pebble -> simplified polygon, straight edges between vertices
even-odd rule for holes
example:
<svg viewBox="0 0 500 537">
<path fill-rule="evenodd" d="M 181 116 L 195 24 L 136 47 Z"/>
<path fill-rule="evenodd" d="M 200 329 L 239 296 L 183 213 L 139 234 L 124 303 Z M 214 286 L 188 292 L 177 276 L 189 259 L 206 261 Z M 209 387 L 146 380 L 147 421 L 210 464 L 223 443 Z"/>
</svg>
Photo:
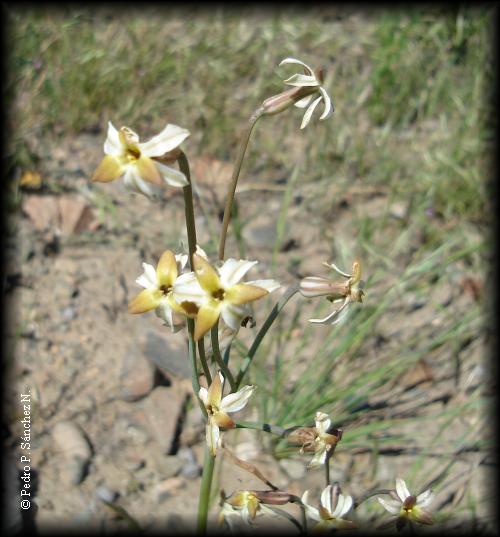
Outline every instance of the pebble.
<svg viewBox="0 0 500 537">
<path fill-rule="evenodd" d="M 201 468 L 198 463 L 195 455 L 192 449 L 187 447 L 184 447 L 179 450 L 177 455 L 182 462 L 182 466 L 181 475 L 189 479 L 194 479 L 198 477 L 201 473 Z"/>
<path fill-rule="evenodd" d="M 153 390 L 155 383 L 155 367 L 140 351 L 129 351 L 122 358 L 122 362 L 120 376 L 120 395 L 122 400 L 130 402 L 136 401 L 145 397 Z"/>
<path fill-rule="evenodd" d="M 64 479 L 75 485 L 81 483 L 85 477 L 92 454 L 92 449 L 83 431 L 75 424 L 69 421 L 64 421 L 56 424 L 52 430 L 52 437 L 55 445 L 65 460 L 62 462 L 63 468 L 61 472 Z"/>
<path fill-rule="evenodd" d="M 95 494 L 98 499 L 106 503 L 112 503 L 119 497 L 119 493 L 109 488 L 105 485 L 101 485 L 96 488 Z"/>
<path fill-rule="evenodd" d="M 143 349 L 145 355 L 168 379 L 172 375 L 186 379 L 191 379 L 191 372 L 187 352 L 187 345 L 184 337 L 182 333 L 172 334 L 166 329 L 163 335 L 153 331 L 147 333 Z"/>
<path fill-rule="evenodd" d="M 175 494 L 185 483 L 183 479 L 179 477 L 173 477 L 163 481 L 155 486 L 153 488 L 152 492 L 155 502 L 160 503 L 169 497 Z"/>
</svg>

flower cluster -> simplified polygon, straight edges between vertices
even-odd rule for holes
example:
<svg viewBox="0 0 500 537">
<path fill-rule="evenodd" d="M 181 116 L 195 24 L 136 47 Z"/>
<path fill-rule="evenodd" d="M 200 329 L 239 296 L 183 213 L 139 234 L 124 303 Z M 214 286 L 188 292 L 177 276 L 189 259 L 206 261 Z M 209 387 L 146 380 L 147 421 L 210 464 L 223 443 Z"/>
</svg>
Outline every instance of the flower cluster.
<svg viewBox="0 0 500 537">
<path fill-rule="evenodd" d="M 144 273 L 135 281 L 146 289 L 138 294 L 129 304 L 129 312 L 137 314 L 153 310 L 174 330 L 178 327 L 174 314 L 196 319 L 194 338 L 199 341 L 216 323 L 220 316 L 232 331 L 237 331 L 248 311 L 244 305 L 258 299 L 279 288 L 280 284 L 273 280 L 257 280 L 245 283 L 239 283 L 249 269 L 258 263 L 254 261 L 227 259 L 219 269 L 210 264 L 204 251 L 200 247 L 193 256 L 194 271 L 183 272 L 187 263 L 187 255 L 176 254 L 168 250 L 162 254 L 156 269 L 151 265 L 143 263 Z"/>
</svg>

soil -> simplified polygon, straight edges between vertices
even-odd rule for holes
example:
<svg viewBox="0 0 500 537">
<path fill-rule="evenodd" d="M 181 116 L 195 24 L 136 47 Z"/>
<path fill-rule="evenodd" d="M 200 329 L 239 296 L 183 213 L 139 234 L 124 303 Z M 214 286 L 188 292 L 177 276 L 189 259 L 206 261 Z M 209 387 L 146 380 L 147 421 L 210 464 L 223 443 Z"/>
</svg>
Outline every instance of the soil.
<svg viewBox="0 0 500 537">
<path fill-rule="evenodd" d="M 126 304 L 141 289 L 133 282 L 142 272 L 141 262 L 155 263 L 165 248 L 179 250 L 179 237 L 187 244 L 183 226 L 182 192 L 169 187 L 154 206 L 148 199 L 121 190 L 119 184 L 93 185 L 88 180 L 101 158 L 102 137 L 86 134 L 65 142 L 64 147 L 48 147 L 40 189 L 22 189 L 22 209 L 13 218 L 6 285 L 10 359 L 4 396 L 7 422 L 3 445 L 13 454 L 8 463 L 22 470 L 19 436 L 22 432 L 23 405 L 20 394 L 30 395 L 30 454 L 32 506 L 23 523 L 33 523 L 41 533 L 68 526 L 110 532 L 133 526 L 122 508 L 147 531 L 193 528 L 205 442 L 203 420 L 192 396 L 184 330 L 174 335 L 152 314 L 133 316 L 127 313 Z M 479 333 L 464 350 L 441 349 L 373 395 L 372 405 L 382 402 L 394 413 L 417 412 L 427 416 L 470 395 L 475 389 L 487 390 L 488 369 L 484 362 L 485 336 Z M 345 200 L 338 200 L 336 222 L 325 222 L 325 214 L 316 214 L 296 195 L 293 200 L 275 276 L 286 287 L 307 274 L 321 274 L 321 262 L 331 259 L 331 245 L 325 242 L 325 227 L 335 227 L 337 240 L 355 240 Z M 407 297 L 392 308 L 391 318 L 377 326 L 360 352 L 365 359 L 373 359 L 375 341 L 388 353 L 397 351 L 397 342 L 418 329 L 426 339 L 440 330 L 440 319 L 433 314 L 438 303 L 462 316 L 473 299 L 475 280 L 471 279 L 470 292 L 457 291 L 452 282 L 435 290 L 429 300 L 416 306 L 417 297 Z M 271 176 L 267 190 L 242 188 L 240 195 L 241 218 L 253 214 L 253 222 L 244 229 L 248 259 L 260 259 L 251 279 L 269 277 L 282 191 Z M 240 457 L 253 463 L 276 485 L 300 496 L 307 487 L 313 496 L 323 489 L 323 472 L 305 470 L 306 454 L 277 462 L 251 431 L 226 432 L 226 442 Z M 356 496 L 372 488 L 390 486 L 413 459 L 410 451 L 380 453 L 375 465 L 373 451 L 337 452 L 331 478 L 341 480 L 343 488 Z M 437 496 L 435 506 L 445 509 L 484 497 L 490 471 L 485 452 L 475 450 L 454 455 L 458 461 Z M 198 213 L 198 243 L 206 245 L 211 235 L 207 217 L 216 230 L 222 206 L 227 165 L 205 158 L 192 166 L 206 214 Z M 231 465 L 231 471 L 218 473 L 220 486 L 228 493 L 240 488 L 266 488 L 253 476 Z M 484 423 L 479 415 L 444 433 L 442 453 L 450 452 L 453 441 Z M 387 207 L 388 201 L 383 195 L 353 194 L 356 203 L 372 214 Z M 438 434 L 431 427 L 422 432 L 419 419 L 406 423 L 417 437 Z M 482 501 L 475 516 L 486 521 L 488 513 Z M 226 250 L 237 258 L 238 247 L 231 237 Z M 13 525 L 20 524 L 16 504 L 9 515 Z M 13 476 L 9 485 L 13 491 L 21 486 Z M 329 327 L 318 327 L 319 339 Z M 248 329 L 244 341 L 251 341 L 252 329 Z M 218 508 L 215 501 L 211 516 L 216 517 Z M 257 323 L 262 323 L 263 313 L 257 313 Z M 283 527 L 296 531 L 287 520 Z M 461 364 L 457 375 L 456 356 Z M 305 316 L 311 306 L 304 304 Z"/>
</svg>

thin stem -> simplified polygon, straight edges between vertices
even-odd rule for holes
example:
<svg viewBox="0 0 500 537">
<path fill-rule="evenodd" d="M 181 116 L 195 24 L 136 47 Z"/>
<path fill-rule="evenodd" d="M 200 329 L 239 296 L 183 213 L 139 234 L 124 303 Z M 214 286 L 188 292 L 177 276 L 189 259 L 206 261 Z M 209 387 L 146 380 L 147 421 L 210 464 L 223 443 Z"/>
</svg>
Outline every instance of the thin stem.
<svg viewBox="0 0 500 537">
<path fill-rule="evenodd" d="M 280 437 L 284 437 L 289 430 L 278 426 L 266 423 L 260 422 L 236 422 L 236 428 L 240 428 L 249 429 L 259 430 L 273 434 L 274 434 Z"/>
<path fill-rule="evenodd" d="M 325 476 L 326 486 L 329 486 L 330 484 L 330 458 L 327 453 L 327 456 L 324 464 L 325 468 Z"/>
<path fill-rule="evenodd" d="M 188 181 L 188 185 L 184 186 L 183 190 L 185 210 L 185 218 L 188 237 L 188 246 L 190 267 L 193 271 L 193 261 L 192 257 L 196 250 L 196 244 L 197 244 L 195 223 L 193 201 L 193 195 L 190 171 L 188 160 L 184 152 L 181 151 L 178 158 L 179 169 L 186 177 Z"/>
<path fill-rule="evenodd" d="M 211 337 L 213 358 L 214 358 L 223 374 L 225 379 L 227 379 L 230 385 L 232 392 L 236 391 L 235 386 L 235 380 L 232 374 L 227 365 L 222 358 L 219 346 L 218 333 L 218 322 L 211 328 Z"/>
<path fill-rule="evenodd" d="M 298 291 L 299 287 L 296 285 L 288 288 L 284 295 L 281 298 L 275 305 L 258 333 L 241 366 L 236 381 L 236 390 L 238 389 L 251 363 L 256 352 L 267 332 L 280 312 L 286 304 Z"/>
<path fill-rule="evenodd" d="M 210 491 L 212 482 L 215 458 L 211 453 L 207 445 L 205 451 L 202 477 L 201 481 L 197 523 L 197 532 L 202 534 L 206 533 Z"/>
<path fill-rule="evenodd" d="M 201 364 L 208 384 L 209 386 L 212 382 L 212 379 L 205 352 L 204 340 L 202 337 L 198 342 L 198 351 L 200 359 Z"/>
<path fill-rule="evenodd" d="M 195 344 L 193 335 L 194 333 L 194 319 L 187 319 L 188 329 L 188 351 L 191 364 L 192 387 L 201 409 L 206 419 L 208 419 L 207 411 L 204 404 L 199 396 L 200 387 L 197 366 Z"/>
<path fill-rule="evenodd" d="M 241 138 L 236 159 L 233 170 L 231 182 L 227 196 L 222 225 L 222 229 L 220 238 L 218 255 L 220 260 L 224 259 L 224 254 L 226 238 L 231 215 L 233 202 L 237 184 L 242 164 L 252 131 L 259 118 L 263 115 L 264 110 L 263 107 L 259 107 L 251 116 Z"/>
</svg>

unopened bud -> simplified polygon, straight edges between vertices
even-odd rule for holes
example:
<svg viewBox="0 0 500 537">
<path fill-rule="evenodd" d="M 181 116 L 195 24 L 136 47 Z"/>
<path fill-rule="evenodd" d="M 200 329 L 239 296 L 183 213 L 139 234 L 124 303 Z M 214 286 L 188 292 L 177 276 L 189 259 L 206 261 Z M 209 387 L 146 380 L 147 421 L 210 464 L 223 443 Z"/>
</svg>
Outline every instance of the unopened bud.
<svg viewBox="0 0 500 537">
<path fill-rule="evenodd" d="M 293 87 L 285 91 L 269 98 L 264 101 L 262 106 L 264 115 L 275 115 L 287 109 L 305 97 L 317 92 L 317 87 Z"/>
</svg>

